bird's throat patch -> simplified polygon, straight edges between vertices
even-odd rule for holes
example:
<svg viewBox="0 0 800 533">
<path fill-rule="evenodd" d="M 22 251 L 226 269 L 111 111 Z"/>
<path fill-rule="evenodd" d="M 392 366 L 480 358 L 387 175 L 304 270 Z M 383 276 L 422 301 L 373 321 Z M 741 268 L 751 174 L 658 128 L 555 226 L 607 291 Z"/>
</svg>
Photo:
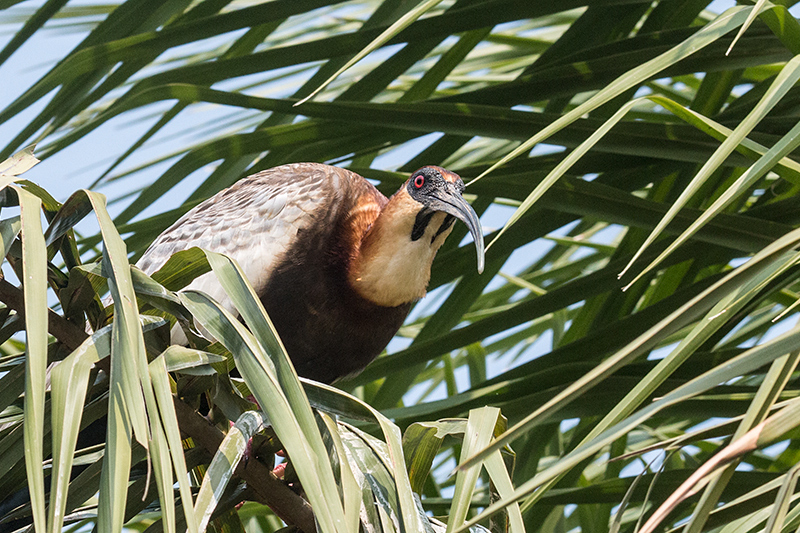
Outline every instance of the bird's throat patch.
<svg viewBox="0 0 800 533">
<path fill-rule="evenodd" d="M 435 235 L 432 237 L 431 242 L 432 244 L 436 239 L 437 237 L 446 231 L 452 226 L 455 221 L 455 217 L 453 215 L 447 214 L 441 224 Z"/>
<path fill-rule="evenodd" d="M 424 206 L 417 214 L 415 220 L 411 235 L 411 241 L 418 241 L 424 234 L 427 227 L 432 217 L 436 212 Z"/>
</svg>

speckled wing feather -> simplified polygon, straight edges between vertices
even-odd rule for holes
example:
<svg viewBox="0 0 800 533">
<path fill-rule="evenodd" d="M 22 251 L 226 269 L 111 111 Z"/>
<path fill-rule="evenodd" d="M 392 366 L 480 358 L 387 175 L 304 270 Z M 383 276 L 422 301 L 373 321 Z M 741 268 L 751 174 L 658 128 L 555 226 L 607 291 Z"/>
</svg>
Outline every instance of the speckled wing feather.
<svg viewBox="0 0 800 533">
<path fill-rule="evenodd" d="M 258 293 L 263 288 L 271 271 L 290 247 L 300 230 L 315 223 L 326 196 L 341 189 L 341 181 L 350 178 L 349 172 L 313 163 L 299 163 L 277 167 L 260 172 L 242 180 L 192 209 L 157 238 L 136 265 L 148 274 L 156 271 L 176 252 L 195 246 L 229 255 L 237 261 Z M 211 272 L 195 279 L 187 288 L 202 290 L 232 312 L 234 308 Z"/>
</svg>

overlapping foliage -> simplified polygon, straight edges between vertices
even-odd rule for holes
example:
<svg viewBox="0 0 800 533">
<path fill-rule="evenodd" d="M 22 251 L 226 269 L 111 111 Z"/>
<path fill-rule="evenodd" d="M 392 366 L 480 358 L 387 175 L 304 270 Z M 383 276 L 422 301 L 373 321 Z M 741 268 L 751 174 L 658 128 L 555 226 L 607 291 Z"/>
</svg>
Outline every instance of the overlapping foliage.
<svg viewBox="0 0 800 533">
<path fill-rule="evenodd" d="M 278 0 L 259 3 L 131 1 L 92 9 L 91 29 L 79 46 L 0 113 L 3 123 L 45 99 L 46 104 L 3 149 L 4 158 L 35 138 L 43 161 L 141 110 L 152 111 L 147 132 L 95 173 L 98 190 L 126 182 L 135 191 L 111 222 L 95 193 L 79 193 L 61 207 L 31 183 L 6 193 L 4 206 L 20 205 L 22 219 L 7 215 L 0 232 L 9 262 L 26 282 L 4 294 L 2 411 L 0 482 L 5 495 L 29 486 L 31 506 L 12 502 L 0 509 L 0 524 L 29 519 L 55 524 L 66 511 L 44 500 L 45 488 L 76 493 L 65 500 L 71 521 L 101 517 L 102 528 L 161 517 L 266 531 L 279 526 L 240 501 L 258 498 L 241 484 L 258 461 L 247 461 L 226 486 L 200 488 L 193 519 L 166 505 L 173 471 L 225 482 L 244 452 L 245 439 L 265 423 L 245 400 L 252 392 L 262 406 L 291 457 L 352 456 L 353 461 L 318 464 L 319 486 L 296 469 L 322 530 L 351 530 L 359 519 L 378 529 L 418 530 L 427 524 L 411 493 L 434 515 L 449 513 L 448 532 L 479 522 L 503 529 L 501 509 L 518 500 L 527 531 L 599 533 L 681 527 L 688 532 L 797 529 L 797 354 L 800 342 L 796 319 L 800 166 L 797 162 L 800 26 L 785 6 L 764 2 L 713 13 L 702 0 L 538 1 L 495 0 L 415 1 Z M 421 164 L 441 164 L 474 181 L 466 189 L 485 224 L 514 209 L 502 232 L 491 229 L 486 272 L 478 276 L 461 227 L 436 259 L 431 285 L 435 298 L 419 305 L 388 353 L 342 387 L 360 399 L 311 385 L 301 388 L 287 370 L 265 318 L 230 264 L 215 256 L 182 256 L 152 280 L 127 268 L 115 224 L 134 258 L 171 222 L 197 202 L 252 172 L 282 163 L 309 160 L 342 164 L 372 179 L 388 194 Z M 48 416 L 75 421 L 81 409 L 83 427 L 110 412 L 122 413 L 105 446 L 53 448 L 53 471 L 40 475 L 39 463 L 50 456 Z M 183 454 L 175 442 L 176 416 L 185 432 L 194 410 L 181 414 L 185 405 L 219 412 L 216 431 L 235 421 L 224 442 L 228 468 L 211 463 L 202 443 Z M 176 292 L 207 263 L 238 293 L 248 330 L 198 294 Z M 143 316 L 175 317 L 187 324 L 190 315 L 217 332 L 220 344 L 164 352 L 165 322 Z M 56 15 L 77 21 L 86 12 L 64 1 L 49 1 L 36 10 L 0 55 L 2 62 Z M 149 205 L 179 189 L 189 176 L 202 177 L 183 205 L 155 217 L 142 214 Z M 97 328 L 89 351 L 52 328 L 63 321 L 81 334 L 84 319 Z M 96 292 L 107 284 L 115 301 L 127 302 L 110 329 Z M 70 228 L 93 209 L 100 234 L 74 238 Z M 505 483 L 501 449 L 510 442 L 518 456 L 512 479 Z M 44 320 L 45 278 L 58 299 L 48 324 Z M 44 233 L 31 224 L 39 197 L 51 228 Z M 482 435 L 455 445 L 447 436 L 464 429 L 482 427 Z M 110 350 L 110 380 L 96 380 L 97 362 Z M 88 390 L 60 375 L 80 366 Z M 169 412 L 169 389 L 191 400 Z M 499 407 L 511 427 L 500 436 L 497 413 L 484 405 Z M 19 343 L 23 310 L 29 315 L 26 347 Z M 64 489 L 72 459 L 83 472 Z M 226 381 L 234 359 L 245 381 Z M 195 109 L 216 113 L 207 124 L 196 122 Z M 78 438 L 53 426 L 57 442 Z M 57 398 L 91 400 L 69 408 Z M 406 462 L 397 461 L 403 429 Z M 378 487 L 397 488 L 386 502 Z M 186 143 L 166 143 L 178 130 Z M 163 147 L 151 161 L 139 155 Z M 56 361 L 49 382 L 44 365 Z M 48 325 L 54 342 L 42 344 Z"/>
<path fill-rule="evenodd" d="M 4 394 L 3 485 L 9 494 L 3 519 L 7 527 L 32 521 L 37 530 L 60 531 L 64 523 L 84 522 L 86 499 L 97 493 L 96 518 L 98 530 L 117 531 L 155 498 L 162 516 L 155 529 L 204 531 L 217 515 L 215 527 L 242 527 L 232 508 L 249 499 L 264 502 L 276 515 L 306 531 L 357 531 L 360 524 L 384 531 L 431 531 L 435 524 L 424 513 L 410 485 L 424 483 L 444 435 L 461 436 L 465 458 L 480 450 L 506 427 L 497 408 L 474 409 L 468 418 L 432 424 L 433 432 L 409 430 L 405 447 L 398 427 L 367 404 L 337 389 L 309 381 L 302 386 L 261 304 L 236 263 L 226 257 L 194 248 L 178 254 L 151 277 L 128 264 L 125 247 L 108 214 L 101 194 L 80 190 L 62 205 L 33 184 L 22 182 L 6 190 L 5 207 L 19 206 L 20 216 L 4 220 L 2 228 L 9 264 L 23 281 L 23 293 L 3 279 L 0 283 L 0 298 L 7 303 L 5 336 L 26 329 L 25 359 L 13 355 L 5 365 L 13 369 L 0 378 L 13 392 Z M 80 265 L 72 227 L 93 211 L 101 228 L 104 252 L 101 261 Z M 173 292 L 210 267 L 231 298 L 245 324 L 205 294 L 193 291 Z M 481 464 L 458 475 L 459 495 L 454 500 L 451 526 L 464 523 Z M 499 496 L 511 497 L 513 489 L 507 466 L 498 450 L 485 465 Z M 47 314 L 47 258 L 58 256 L 74 266 L 68 275 L 51 265 L 51 277 L 65 315 Z M 2 178 L 14 181 L 34 157 L 24 151 L 8 161 Z M 105 316 L 113 307 L 113 321 L 95 316 L 96 332 L 90 336 L 68 318 L 92 315 L 89 306 Z M 177 321 L 194 337 L 190 347 L 168 345 L 170 322 Z M 263 455 L 272 462 L 280 449 L 289 459 L 286 476 L 268 470 L 254 455 Z M 267 427 L 275 440 L 265 448 L 255 447 L 253 440 Z M 189 454 L 200 450 L 212 458 L 206 469 L 202 457 L 188 469 Z M 49 498 L 45 497 L 43 457 L 50 454 Z M 258 473 L 238 472 L 248 453 Z M 522 519 L 516 504 L 508 519 L 522 531 Z M 212 345 L 198 336 L 195 323 L 218 340 Z M 351 424 L 355 421 L 377 428 L 380 439 Z M 41 230 L 42 205 L 50 221 L 46 231 Z M 106 284 L 113 301 L 99 300 Z M 147 473 L 142 479 L 135 464 L 145 462 Z M 289 488 L 291 482 L 303 489 L 300 497 Z M 47 360 L 54 362 L 47 387 Z M 415 466 L 412 477 L 407 471 L 406 461 Z M 242 377 L 228 374 L 235 365 Z M 54 339 L 47 344 L 48 324 Z M 183 513 L 176 518 L 176 499 Z M 185 448 L 181 433 L 190 438 Z M 102 463 L 95 459 L 102 449 Z"/>
</svg>

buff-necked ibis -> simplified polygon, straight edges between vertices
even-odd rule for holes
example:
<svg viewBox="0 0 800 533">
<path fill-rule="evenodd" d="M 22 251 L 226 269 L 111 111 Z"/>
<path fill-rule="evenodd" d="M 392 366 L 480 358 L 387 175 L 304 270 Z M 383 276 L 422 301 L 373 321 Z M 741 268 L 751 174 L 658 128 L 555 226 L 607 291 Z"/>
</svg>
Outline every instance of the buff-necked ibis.
<svg viewBox="0 0 800 533">
<path fill-rule="evenodd" d="M 326 383 L 359 372 L 383 350 L 401 326 L 413 303 L 426 294 L 432 261 L 458 218 L 467 224 L 477 247 L 478 271 L 483 271 L 483 239 L 478 216 L 462 196 L 464 185 L 459 175 L 439 167 L 427 166 L 417 170 L 389 200 L 359 174 L 341 168 L 315 163 L 295 163 L 266 170 L 245 178 L 195 207 L 159 236 L 137 263 L 147 274 L 156 271 L 175 252 L 195 246 L 227 254 L 239 263 L 267 310 L 299 375 Z M 189 287 L 203 291 L 231 310 L 232 306 L 212 272 L 196 279 Z"/>
</svg>

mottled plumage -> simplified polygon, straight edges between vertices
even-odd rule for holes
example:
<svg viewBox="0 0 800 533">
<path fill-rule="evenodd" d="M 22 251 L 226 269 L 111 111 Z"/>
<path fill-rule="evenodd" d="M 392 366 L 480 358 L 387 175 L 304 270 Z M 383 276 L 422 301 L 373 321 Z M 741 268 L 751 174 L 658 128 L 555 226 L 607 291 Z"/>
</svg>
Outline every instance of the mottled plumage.
<svg viewBox="0 0 800 533">
<path fill-rule="evenodd" d="M 137 264 L 148 274 L 160 268 L 173 253 L 194 246 L 229 255 L 239 263 L 271 317 L 299 374 L 326 383 L 359 371 L 383 350 L 404 320 L 414 300 L 424 295 L 434 255 L 452 228 L 453 215 L 431 209 L 418 202 L 426 191 L 417 191 L 409 181 L 389 201 L 365 179 L 345 169 L 314 163 L 299 163 L 269 169 L 242 180 L 192 209 L 157 238 Z M 232 312 L 232 305 L 211 272 L 194 280 L 188 288 L 204 291 Z M 450 195 L 455 186 L 460 209 L 470 209 L 460 196 L 463 185 L 457 175 L 436 167 L 424 167 L 433 181 L 444 183 Z M 479 235 L 476 215 L 467 215 L 474 235 Z M 426 221 L 418 220 L 424 210 Z M 482 260 L 482 240 L 478 255 Z"/>
</svg>

